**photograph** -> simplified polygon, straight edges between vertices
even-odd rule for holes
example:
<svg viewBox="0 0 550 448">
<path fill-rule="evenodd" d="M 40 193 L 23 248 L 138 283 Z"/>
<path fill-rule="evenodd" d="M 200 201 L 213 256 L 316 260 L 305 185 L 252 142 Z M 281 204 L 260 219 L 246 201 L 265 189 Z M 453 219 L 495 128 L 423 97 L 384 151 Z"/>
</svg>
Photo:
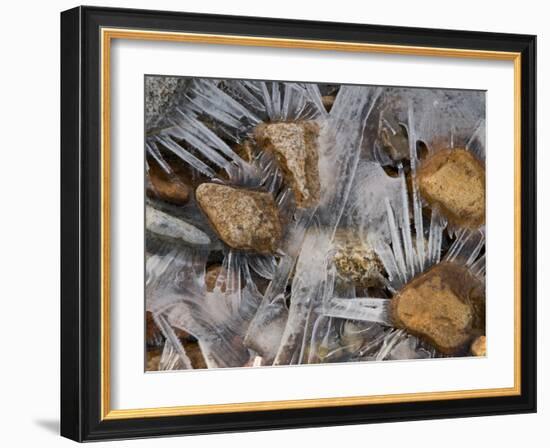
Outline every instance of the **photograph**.
<svg viewBox="0 0 550 448">
<path fill-rule="evenodd" d="M 280 80 L 222 79 L 145 74 L 144 79 L 145 272 L 144 363 L 146 372 L 200 369 L 240 368 L 387 361 L 444 362 L 444 358 L 483 357 L 487 355 L 485 294 L 486 251 L 485 218 L 486 91 L 402 86 L 334 84 Z"/>
<path fill-rule="evenodd" d="M 61 12 L 61 334 L 60 433 L 71 440 L 88 441 L 331 426 L 449 419 L 537 412 L 537 290 L 536 35 L 446 26 L 430 28 L 403 21 L 331 17 L 324 18 L 247 15 L 80 6 Z M 410 443 L 406 430 L 398 443 Z"/>
</svg>

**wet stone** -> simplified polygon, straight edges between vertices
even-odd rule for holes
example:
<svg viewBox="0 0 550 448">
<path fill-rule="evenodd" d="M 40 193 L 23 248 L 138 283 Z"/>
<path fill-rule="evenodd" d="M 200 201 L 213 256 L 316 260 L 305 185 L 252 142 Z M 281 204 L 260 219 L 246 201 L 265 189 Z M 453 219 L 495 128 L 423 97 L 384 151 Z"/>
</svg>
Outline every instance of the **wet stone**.
<svg viewBox="0 0 550 448">
<path fill-rule="evenodd" d="M 179 177 L 172 173 L 169 174 L 157 165 L 151 164 L 148 173 L 149 182 L 147 186 L 147 195 L 151 198 L 156 198 L 174 205 L 183 205 L 188 202 L 190 195 L 190 189 Z"/>
<path fill-rule="evenodd" d="M 451 223 L 460 227 L 477 228 L 485 223 L 485 171 L 483 166 L 472 153 L 464 149 L 446 149 L 438 152 L 426 159 L 420 168 L 418 175 L 419 188 L 422 195 L 430 205 L 438 207 L 442 213 Z"/>
<path fill-rule="evenodd" d="M 271 194 L 262 192 L 248 190 L 210 183 L 203 183 L 196 190 L 197 201 L 221 239 L 229 246 L 235 249 L 255 251 L 261 253 L 275 253 L 282 234 L 281 225 L 277 207 Z"/>
<path fill-rule="evenodd" d="M 320 183 L 319 176 L 317 138 L 319 130 L 318 125 L 313 122 L 304 121 L 302 122 L 287 122 L 263 123 L 257 126 L 254 131 L 254 136 L 260 147 L 273 154 L 282 172 L 286 184 L 290 186 L 295 196 L 297 206 L 301 208 L 312 207 L 318 203 L 320 196 Z"/>
<path fill-rule="evenodd" d="M 433 345 L 436 349 L 445 354 L 456 354 L 464 350 L 470 341 L 475 337 L 484 333 L 485 320 L 484 307 L 485 299 L 483 285 L 464 267 L 451 263 L 441 263 L 433 267 L 410 282 L 402 288 L 394 298 L 392 304 L 392 315 L 395 325 L 406 330 Z"/>
</svg>

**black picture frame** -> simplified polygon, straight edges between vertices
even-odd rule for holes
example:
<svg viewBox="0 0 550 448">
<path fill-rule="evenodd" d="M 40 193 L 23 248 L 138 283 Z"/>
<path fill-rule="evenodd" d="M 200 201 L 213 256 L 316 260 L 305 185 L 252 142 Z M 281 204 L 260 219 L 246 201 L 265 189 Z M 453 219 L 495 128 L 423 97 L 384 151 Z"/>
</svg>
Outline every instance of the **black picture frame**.
<svg viewBox="0 0 550 448">
<path fill-rule="evenodd" d="M 61 13 L 61 390 L 61 435 L 77 441 L 81 441 L 305 427 L 536 412 L 536 139 L 536 36 L 526 35 L 290 20 L 90 7 L 78 7 Z M 122 28 L 293 39 L 320 40 L 511 52 L 521 53 L 521 394 L 513 396 L 314 408 L 101 420 L 101 262 L 100 243 L 101 227 L 100 76 L 100 31 L 101 27 Z"/>
</svg>

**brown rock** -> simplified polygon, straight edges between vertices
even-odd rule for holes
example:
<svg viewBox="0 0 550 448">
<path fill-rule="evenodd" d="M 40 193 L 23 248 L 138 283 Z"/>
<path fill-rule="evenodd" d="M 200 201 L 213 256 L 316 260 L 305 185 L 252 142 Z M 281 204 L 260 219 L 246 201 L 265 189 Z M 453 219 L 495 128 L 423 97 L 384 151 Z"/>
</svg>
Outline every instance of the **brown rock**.
<svg viewBox="0 0 550 448">
<path fill-rule="evenodd" d="M 396 326 L 402 328 L 434 345 L 441 352 L 445 354 L 455 354 L 461 351 L 475 337 L 484 333 L 485 319 L 485 305 L 484 286 L 465 268 L 459 265 L 451 263 L 439 263 L 404 286 L 394 298 L 392 302 L 392 316 Z"/>
<path fill-rule="evenodd" d="M 271 194 L 262 192 L 246 190 L 212 183 L 203 183 L 196 189 L 196 199 L 222 240 L 233 249 L 250 250 L 262 253 L 274 253 L 281 238 L 282 230 L 277 207 Z"/>
<path fill-rule="evenodd" d="M 301 208 L 311 207 L 318 203 L 320 195 L 320 186 L 318 160 L 317 138 L 319 130 L 317 123 L 304 121 L 305 122 L 291 122 L 263 123 L 257 126 L 254 131 L 254 136 L 258 144 L 265 150 L 273 154 L 283 174 L 283 178 L 293 191 L 295 196 L 297 206 Z"/>
<path fill-rule="evenodd" d="M 485 223 L 485 170 L 482 164 L 468 151 L 464 149 L 446 149 L 438 152 L 428 158 L 422 165 L 418 173 L 418 181 L 421 194 L 432 206 L 437 206 L 450 222 L 461 227 L 477 228 Z"/>
<path fill-rule="evenodd" d="M 153 198 L 157 198 L 169 203 L 177 205 L 183 205 L 189 200 L 190 194 L 190 189 L 181 179 L 173 173 L 168 173 L 156 164 L 150 164 L 149 167 L 148 177 L 149 181 L 147 189 L 147 195 Z"/>
<path fill-rule="evenodd" d="M 471 346 L 471 351 L 472 355 L 477 356 L 486 356 L 486 336 L 483 335 L 474 340 L 474 341 Z"/>
</svg>

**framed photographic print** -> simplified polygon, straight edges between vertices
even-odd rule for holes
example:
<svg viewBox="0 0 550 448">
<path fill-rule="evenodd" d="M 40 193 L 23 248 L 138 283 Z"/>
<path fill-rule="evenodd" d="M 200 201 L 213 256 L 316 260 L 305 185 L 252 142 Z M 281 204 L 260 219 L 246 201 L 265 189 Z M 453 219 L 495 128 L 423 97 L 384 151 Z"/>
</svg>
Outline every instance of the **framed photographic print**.
<svg viewBox="0 0 550 448">
<path fill-rule="evenodd" d="M 62 316 L 61 433 L 79 441 L 531 412 L 536 410 L 536 297 L 535 36 L 102 8 L 78 7 L 61 14 Z"/>
</svg>

